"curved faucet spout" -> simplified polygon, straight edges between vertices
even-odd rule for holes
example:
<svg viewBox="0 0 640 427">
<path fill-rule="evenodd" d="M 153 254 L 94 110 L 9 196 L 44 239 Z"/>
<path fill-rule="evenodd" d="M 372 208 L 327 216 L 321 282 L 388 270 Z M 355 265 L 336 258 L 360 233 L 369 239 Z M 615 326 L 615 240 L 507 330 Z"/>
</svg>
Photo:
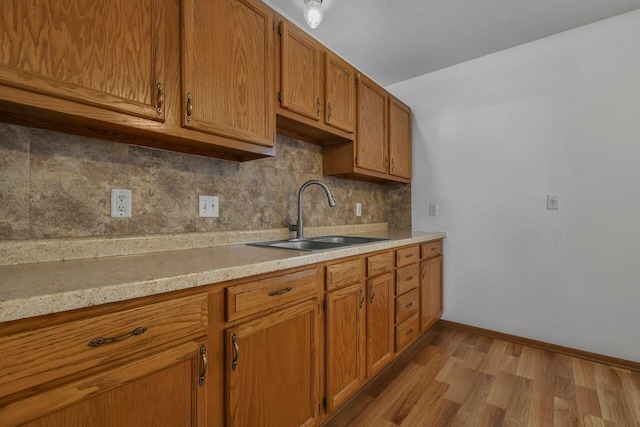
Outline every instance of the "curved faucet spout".
<svg viewBox="0 0 640 427">
<path fill-rule="evenodd" d="M 302 200 L 303 194 L 305 189 L 311 185 L 317 185 L 321 186 L 324 190 L 326 194 L 328 199 L 328 203 L 330 207 L 334 207 L 336 203 L 328 187 L 324 182 L 317 180 L 310 180 L 303 184 L 300 188 L 298 194 L 298 217 L 297 224 L 289 228 L 297 231 L 297 237 L 295 238 L 302 239 L 304 236 L 303 213 L 303 205 Z"/>
</svg>

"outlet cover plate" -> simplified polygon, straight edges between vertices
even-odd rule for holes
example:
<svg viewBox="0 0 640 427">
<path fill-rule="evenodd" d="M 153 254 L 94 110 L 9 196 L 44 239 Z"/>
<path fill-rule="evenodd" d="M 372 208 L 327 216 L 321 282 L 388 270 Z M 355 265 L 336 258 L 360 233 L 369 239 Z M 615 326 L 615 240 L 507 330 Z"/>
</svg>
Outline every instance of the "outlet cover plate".
<svg viewBox="0 0 640 427">
<path fill-rule="evenodd" d="M 557 194 L 547 194 L 547 209 L 550 210 L 559 210 L 559 197 L 561 197 Z"/>
<path fill-rule="evenodd" d="M 111 218 L 130 218 L 132 213 L 131 200 L 131 190 L 119 189 L 111 189 Z"/>
</svg>

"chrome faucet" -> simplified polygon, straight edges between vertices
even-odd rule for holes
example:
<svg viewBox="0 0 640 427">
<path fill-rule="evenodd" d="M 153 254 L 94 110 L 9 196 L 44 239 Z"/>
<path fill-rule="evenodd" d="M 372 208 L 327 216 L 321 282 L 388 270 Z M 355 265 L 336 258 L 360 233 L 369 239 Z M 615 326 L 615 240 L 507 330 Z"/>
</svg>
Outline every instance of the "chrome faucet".
<svg viewBox="0 0 640 427">
<path fill-rule="evenodd" d="M 305 189 L 311 185 L 315 184 L 321 186 L 325 190 L 328 199 L 328 203 L 330 207 L 334 207 L 336 203 L 328 187 L 324 182 L 317 180 L 310 180 L 303 184 L 300 188 L 298 194 L 298 215 L 297 224 L 293 225 L 287 220 L 287 225 L 290 231 L 296 231 L 296 238 L 301 240 L 304 236 L 303 215 L 303 205 L 302 200 L 303 194 Z"/>
</svg>

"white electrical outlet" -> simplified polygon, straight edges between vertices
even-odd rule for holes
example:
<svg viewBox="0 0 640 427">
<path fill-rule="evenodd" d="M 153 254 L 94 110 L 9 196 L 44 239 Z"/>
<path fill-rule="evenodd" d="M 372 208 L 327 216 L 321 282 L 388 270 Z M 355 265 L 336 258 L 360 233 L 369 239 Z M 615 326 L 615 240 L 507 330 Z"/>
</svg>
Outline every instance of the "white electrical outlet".
<svg viewBox="0 0 640 427">
<path fill-rule="evenodd" d="M 547 194 L 547 209 L 550 210 L 559 210 L 559 195 L 557 194 Z"/>
<path fill-rule="evenodd" d="M 356 203 L 356 215 L 357 217 L 361 217 L 362 215 L 362 204 L 360 203 Z"/>
<path fill-rule="evenodd" d="M 199 217 L 219 217 L 219 196 L 207 196 L 199 195 Z"/>
<path fill-rule="evenodd" d="M 111 217 L 116 218 L 127 218 L 131 217 L 132 210 L 131 205 L 131 190 L 117 189 L 111 189 Z"/>
<path fill-rule="evenodd" d="M 430 203 L 429 206 L 429 216 L 437 216 L 438 214 L 438 205 L 435 203 Z"/>
</svg>

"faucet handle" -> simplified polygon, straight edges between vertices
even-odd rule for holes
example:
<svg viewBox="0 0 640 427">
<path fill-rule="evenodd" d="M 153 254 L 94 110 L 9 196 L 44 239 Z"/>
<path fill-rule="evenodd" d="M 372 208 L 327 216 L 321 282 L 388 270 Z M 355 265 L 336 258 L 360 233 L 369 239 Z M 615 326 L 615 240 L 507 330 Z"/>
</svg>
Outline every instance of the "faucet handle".
<svg viewBox="0 0 640 427">
<path fill-rule="evenodd" d="M 297 231 L 298 229 L 298 228 L 297 224 L 291 224 L 291 223 L 287 217 L 285 220 L 286 225 L 290 232 L 291 231 Z"/>
</svg>

